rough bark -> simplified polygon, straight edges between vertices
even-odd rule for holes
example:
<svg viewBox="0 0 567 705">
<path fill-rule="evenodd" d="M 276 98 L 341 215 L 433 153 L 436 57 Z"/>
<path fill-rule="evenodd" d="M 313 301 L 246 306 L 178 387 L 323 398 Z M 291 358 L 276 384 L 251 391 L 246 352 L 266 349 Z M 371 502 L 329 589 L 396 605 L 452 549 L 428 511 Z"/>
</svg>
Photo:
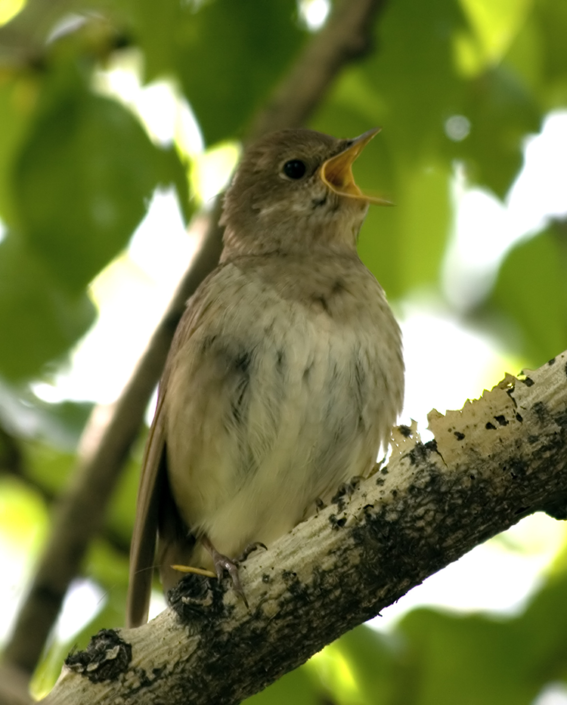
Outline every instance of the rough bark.
<svg viewBox="0 0 567 705">
<path fill-rule="evenodd" d="M 516 378 L 509 376 L 482 398 L 444 416 L 433 410 L 428 418 L 435 439 L 423 444 L 413 430 L 403 426 L 395 432 L 393 457 L 369 478 L 340 492 L 328 507 L 297 527 L 266 552 L 256 552 L 242 565 L 241 574 L 250 605 L 249 611 L 228 586 L 191 575 L 171 596 L 172 607 L 140 629 L 99 632 L 87 650 L 69 657 L 58 684 L 44 702 L 48 705 L 112 703 L 157 703 L 193 705 L 215 702 L 236 703 L 265 687 L 354 626 L 374 616 L 413 587 L 488 538 L 510 527 L 524 516 L 550 506 L 565 506 L 567 491 L 567 351 L 534 372 Z"/>
</svg>

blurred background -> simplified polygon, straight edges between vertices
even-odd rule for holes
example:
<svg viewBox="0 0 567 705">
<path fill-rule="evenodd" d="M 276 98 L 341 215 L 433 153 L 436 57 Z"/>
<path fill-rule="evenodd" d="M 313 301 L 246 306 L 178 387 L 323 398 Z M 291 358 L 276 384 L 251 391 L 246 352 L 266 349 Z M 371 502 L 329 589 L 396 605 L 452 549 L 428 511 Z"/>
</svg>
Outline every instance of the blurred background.
<svg viewBox="0 0 567 705">
<path fill-rule="evenodd" d="M 93 408 L 101 419 L 121 392 L 201 240 L 195 214 L 208 212 L 237 163 L 247 129 L 307 45 L 322 31 L 334 7 L 330 0 L 57 0 L 0 0 L 0 641 L 0 647 L 10 643 L 19 610 L 51 526 L 58 499 L 69 485 L 82 449 L 80 436 Z M 457 409 L 511 372 L 538 367 L 567 346 L 567 3 L 549 0 L 388 0 L 378 6 L 366 55 L 343 66 L 306 125 L 339 137 L 353 137 L 379 124 L 383 129 L 355 164 L 356 179 L 365 190 L 392 198 L 395 208 L 372 208 L 360 236 L 360 255 L 382 284 L 403 327 L 408 388 L 402 422 L 414 420 L 427 440 L 427 411 Z M 567 705 L 567 545 L 564 524 L 538 513 L 477 549 L 415 589 L 367 626 L 357 628 L 249 702 L 255 705 L 360 705 L 376 703 L 387 705 Z M 50 689 L 70 648 L 83 648 L 94 631 L 123 625 L 129 548 L 144 431 L 127 461 L 104 517 L 104 528 L 90 545 L 31 681 L 36 697 Z M 164 605 L 157 584 L 153 615 Z"/>
</svg>

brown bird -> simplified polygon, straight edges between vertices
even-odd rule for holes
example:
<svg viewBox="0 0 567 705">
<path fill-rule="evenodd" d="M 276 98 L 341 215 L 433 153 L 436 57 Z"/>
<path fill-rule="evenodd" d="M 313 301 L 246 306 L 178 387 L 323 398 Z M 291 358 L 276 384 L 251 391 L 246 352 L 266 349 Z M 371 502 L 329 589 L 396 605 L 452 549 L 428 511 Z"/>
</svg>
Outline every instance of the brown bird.
<svg viewBox="0 0 567 705">
<path fill-rule="evenodd" d="M 357 237 L 370 202 L 387 203 L 363 194 L 353 180 L 351 164 L 378 130 L 372 130 L 355 139 L 337 139 L 311 130 L 297 129 L 272 133 L 247 149 L 223 202 L 224 248 L 220 263 L 190 298 L 174 338 L 160 386 L 157 409 L 145 452 L 131 553 L 128 623 L 133 627 L 146 621 L 157 537 L 157 561 L 165 591 L 175 585 L 181 576 L 174 563 L 212 569 L 220 576 L 227 568 L 238 591 L 237 558 L 252 541 L 269 545 L 315 511 L 316 502 L 329 500 L 342 482 L 369 474 L 402 406 L 404 382 L 400 332 L 381 287 L 356 254 Z"/>
</svg>

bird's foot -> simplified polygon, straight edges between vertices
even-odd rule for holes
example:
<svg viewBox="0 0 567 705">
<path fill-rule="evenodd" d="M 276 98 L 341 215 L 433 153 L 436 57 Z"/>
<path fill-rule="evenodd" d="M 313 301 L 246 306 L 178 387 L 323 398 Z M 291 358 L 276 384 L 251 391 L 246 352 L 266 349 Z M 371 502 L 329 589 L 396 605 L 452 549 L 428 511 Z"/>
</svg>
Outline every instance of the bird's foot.
<svg viewBox="0 0 567 705">
<path fill-rule="evenodd" d="M 248 609 L 248 603 L 240 579 L 238 569 L 238 562 L 231 559 L 217 551 L 207 536 L 203 536 L 201 539 L 203 545 L 210 554 L 214 565 L 216 576 L 220 581 L 224 576 L 224 571 L 227 571 L 232 582 L 234 590 L 239 597 L 243 600 Z"/>
</svg>

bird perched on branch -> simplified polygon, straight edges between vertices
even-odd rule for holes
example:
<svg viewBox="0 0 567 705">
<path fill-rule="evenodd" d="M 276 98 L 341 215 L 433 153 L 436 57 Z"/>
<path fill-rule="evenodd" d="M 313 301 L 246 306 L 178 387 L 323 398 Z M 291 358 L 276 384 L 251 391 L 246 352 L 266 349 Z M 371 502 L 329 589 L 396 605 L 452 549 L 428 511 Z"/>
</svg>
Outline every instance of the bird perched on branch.
<svg viewBox="0 0 567 705">
<path fill-rule="evenodd" d="M 268 545 L 315 511 L 316 503 L 328 501 L 344 481 L 369 474 L 402 406 L 404 378 L 400 331 L 378 282 L 360 261 L 356 251 L 357 236 L 370 202 L 388 203 L 361 193 L 352 176 L 352 163 L 378 130 L 372 130 L 355 139 L 338 139 L 313 131 L 295 128 L 268 135 L 247 149 L 225 198 L 221 224 L 225 226 L 223 252 L 219 266 L 206 278 L 189 301 L 175 335 L 160 386 L 157 409 L 146 447 L 131 554 L 128 624 L 134 626 L 146 621 L 153 566 L 157 563 L 165 590 L 175 585 L 182 575 L 171 566 L 179 564 L 230 573 L 237 591 L 241 591 L 236 560 L 252 541 Z"/>
</svg>

